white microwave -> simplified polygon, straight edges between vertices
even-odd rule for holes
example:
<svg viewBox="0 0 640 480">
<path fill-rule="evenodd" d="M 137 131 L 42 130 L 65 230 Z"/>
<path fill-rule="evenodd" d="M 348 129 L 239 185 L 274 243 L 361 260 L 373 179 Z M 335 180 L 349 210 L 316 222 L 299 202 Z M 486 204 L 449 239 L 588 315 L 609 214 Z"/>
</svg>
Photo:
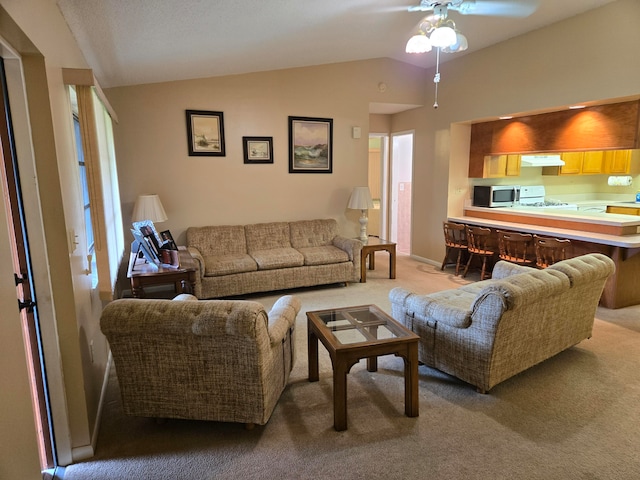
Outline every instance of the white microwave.
<svg viewBox="0 0 640 480">
<path fill-rule="evenodd" d="M 481 207 L 505 207 L 514 206 L 519 200 L 520 190 L 520 186 L 512 186 L 501 185 L 497 186 L 474 186 L 473 205 Z"/>
</svg>

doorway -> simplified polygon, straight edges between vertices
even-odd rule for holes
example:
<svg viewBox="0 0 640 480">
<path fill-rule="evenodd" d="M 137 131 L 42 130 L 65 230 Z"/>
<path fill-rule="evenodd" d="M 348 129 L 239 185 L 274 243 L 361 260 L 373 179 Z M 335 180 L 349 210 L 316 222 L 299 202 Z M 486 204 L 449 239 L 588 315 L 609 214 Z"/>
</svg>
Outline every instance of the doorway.
<svg viewBox="0 0 640 480">
<path fill-rule="evenodd" d="M 1 182 L 0 187 L 4 193 L 5 208 L 9 217 L 8 228 L 16 288 L 17 301 L 20 309 L 20 320 L 25 346 L 29 378 L 31 386 L 31 396 L 38 441 L 38 449 L 42 471 L 56 467 L 56 456 L 46 376 L 36 294 L 34 284 L 33 264 L 30 253 L 19 171 L 15 148 L 4 58 L 0 56 L 0 158 Z"/>
<path fill-rule="evenodd" d="M 410 255 L 411 251 L 412 198 L 412 176 L 414 132 L 391 134 L 391 152 L 389 166 L 389 194 L 390 198 L 389 219 L 389 239 L 397 244 L 397 253 Z"/>
</svg>

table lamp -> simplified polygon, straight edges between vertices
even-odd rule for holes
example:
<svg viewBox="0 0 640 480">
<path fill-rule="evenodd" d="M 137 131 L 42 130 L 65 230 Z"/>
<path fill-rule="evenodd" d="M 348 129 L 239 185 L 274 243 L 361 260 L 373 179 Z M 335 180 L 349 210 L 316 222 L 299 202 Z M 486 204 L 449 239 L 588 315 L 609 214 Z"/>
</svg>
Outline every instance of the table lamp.
<svg viewBox="0 0 640 480">
<path fill-rule="evenodd" d="M 361 210 L 361 215 L 359 221 L 361 226 L 359 239 L 363 242 L 367 242 L 367 222 L 368 224 L 367 210 L 374 207 L 369 189 L 369 187 L 354 187 L 349 200 L 348 207 L 350 209 L 357 209 Z"/>
<path fill-rule="evenodd" d="M 139 195 L 134 206 L 132 217 L 133 222 L 148 220 L 155 222 L 165 222 L 168 218 L 158 195 L 154 194 Z"/>
</svg>

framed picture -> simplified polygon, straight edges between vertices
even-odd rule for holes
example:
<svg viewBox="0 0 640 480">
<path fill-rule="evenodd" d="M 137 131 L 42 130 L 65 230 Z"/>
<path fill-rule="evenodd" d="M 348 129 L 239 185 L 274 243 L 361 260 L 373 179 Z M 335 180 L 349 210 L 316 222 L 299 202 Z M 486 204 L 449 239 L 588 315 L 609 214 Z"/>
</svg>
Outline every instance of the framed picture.
<svg viewBox="0 0 640 480">
<path fill-rule="evenodd" d="M 170 231 L 166 230 L 161 232 L 160 231 L 160 235 L 162 243 L 161 242 L 160 248 L 163 249 L 178 250 L 177 246 L 174 240 Z"/>
<path fill-rule="evenodd" d="M 273 158 L 273 144 L 272 137 L 243 137 L 244 164 L 261 163 L 274 163 Z"/>
<path fill-rule="evenodd" d="M 134 229 L 142 235 L 150 239 L 153 243 L 156 248 L 159 248 L 159 245 L 163 242 L 155 227 L 153 221 L 149 220 L 143 220 L 141 221 L 133 222 L 132 224 Z"/>
<path fill-rule="evenodd" d="M 289 173 L 332 173 L 332 140 L 333 120 L 326 118 L 298 117 L 289 116 Z"/>
<path fill-rule="evenodd" d="M 155 265 L 159 264 L 159 259 L 156 254 L 155 254 L 149 241 L 139 230 L 133 228 L 130 229 L 133 236 L 137 243 L 138 248 L 138 252 L 142 252 L 143 256 L 147 261 L 151 265 Z"/>
<path fill-rule="evenodd" d="M 189 151 L 189 156 L 225 156 L 225 146 L 224 131 L 223 112 L 192 110 L 186 110 L 186 116 L 187 132 Z"/>
</svg>

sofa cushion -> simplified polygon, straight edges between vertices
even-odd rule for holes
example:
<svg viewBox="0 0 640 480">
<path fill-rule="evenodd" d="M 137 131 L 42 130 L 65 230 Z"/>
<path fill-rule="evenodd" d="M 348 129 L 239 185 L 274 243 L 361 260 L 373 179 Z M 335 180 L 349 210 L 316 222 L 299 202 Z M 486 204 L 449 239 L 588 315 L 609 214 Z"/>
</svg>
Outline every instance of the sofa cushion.
<svg viewBox="0 0 640 480">
<path fill-rule="evenodd" d="M 252 257 L 245 253 L 245 254 L 212 255 L 204 257 L 205 265 L 205 276 L 217 276 L 256 271 L 258 267 L 255 261 Z"/>
<path fill-rule="evenodd" d="M 270 250 L 268 249 L 290 248 L 291 244 L 289 237 L 289 225 L 285 222 L 273 222 L 269 223 L 254 224 L 245 226 L 245 231 L 248 253 L 252 254 L 257 251 Z"/>
<path fill-rule="evenodd" d="M 298 249 L 308 247 L 314 247 L 331 245 L 333 238 L 337 236 L 337 223 L 335 219 L 317 219 L 319 220 L 298 221 L 289 223 L 290 229 L 291 247 Z"/>
<path fill-rule="evenodd" d="M 187 245 L 197 248 L 203 257 L 214 256 L 220 256 L 230 254 L 240 254 L 247 253 L 247 249 L 245 237 L 245 230 L 243 225 L 236 226 L 219 226 L 189 227 L 186 234 L 187 240 Z"/>
<path fill-rule="evenodd" d="M 257 264 L 259 270 L 269 270 L 283 268 L 296 267 L 303 266 L 304 262 L 304 258 L 302 254 L 289 246 L 284 248 L 275 248 L 264 250 L 253 251 L 251 255 Z"/>
<path fill-rule="evenodd" d="M 349 262 L 349 256 L 345 251 L 331 245 L 326 246 L 298 248 L 298 251 L 304 256 L 304 265 L 310 266 L 315 265 L 322 265 L 346 262 Z"/>
</svg>

